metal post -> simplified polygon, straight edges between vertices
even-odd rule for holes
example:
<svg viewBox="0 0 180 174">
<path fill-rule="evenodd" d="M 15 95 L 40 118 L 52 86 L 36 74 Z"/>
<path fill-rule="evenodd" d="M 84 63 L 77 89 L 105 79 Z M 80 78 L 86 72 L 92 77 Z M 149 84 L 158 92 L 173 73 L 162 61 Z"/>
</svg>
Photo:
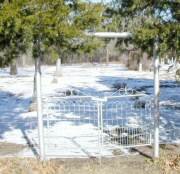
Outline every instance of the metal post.
<svg viewBox="0 0 180 174">
<path fill-rule="evenodd" d="M 104 128 L 103 121 L 103 110 L 102 106 L 103 104 L 101 100 L 100 105 L 100 116 L 101 130 L 101 147 L 103 147 L 104 140 L 103 133 Z"/>
<path fill-rule="evenodd" d="M 159 97 L 160 93 L 159 82 L 159 58 L 157 54 L 158 48 L 158 44 L 157 39 L 154 44 L 153 56 L 154 60 L 154 158 L 158 158 L 159 156 L 159 120 L 160 116 L 159 109 Z"/>
<path fill-rule="evenodd" d="M 101 164 L 102 149 L 101 144 L 101 126 L 100 111 L 100 105 L 98 100 L 97 103 L 97 112 L 98 116 L 97 114 L 98 118 L 97 117 L 98 121 L 98 142 L 99 156 L 99 163 Z"/>
<path fill-rule="evenodd" d="M 37 99 L 37 109 L 38 125 L 38 135 L 39 141 L 40 159 L 43 160 L 45 159 L 44 144 L 43 126 L 42 110 L 42 105 L 41 90 L 41 79 L 40 74 L 38 71 L 36 74 L 36 88 L 37 94 L 36 92 L 37 97 L 36 95 Z"/>
</svg>

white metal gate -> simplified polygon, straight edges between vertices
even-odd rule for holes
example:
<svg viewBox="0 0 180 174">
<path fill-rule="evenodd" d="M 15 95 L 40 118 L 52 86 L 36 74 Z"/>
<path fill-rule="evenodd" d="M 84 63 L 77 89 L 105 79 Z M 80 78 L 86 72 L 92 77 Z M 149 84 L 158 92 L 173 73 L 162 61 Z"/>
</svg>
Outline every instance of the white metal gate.
<svg viewBox="0 0 180 174">
<path fill-rule="evenodd" d="M 44 137 L 45 147 L 45 153 L 46 157 L 86 157 L 111 156 L 117 154 L 117 150 L 123 151 L 123 148 L 150 145 L 151 141 L 152 120 L 151 113 L 151 100 L 139 100 L 143 96 L 140 94 L 135 94 L 115 95 L 107 97 L 97 97 L 76 95 L 71 95 L 66 96 L 54 97 L 44 101 L 43 106 Z"/>
</svg>

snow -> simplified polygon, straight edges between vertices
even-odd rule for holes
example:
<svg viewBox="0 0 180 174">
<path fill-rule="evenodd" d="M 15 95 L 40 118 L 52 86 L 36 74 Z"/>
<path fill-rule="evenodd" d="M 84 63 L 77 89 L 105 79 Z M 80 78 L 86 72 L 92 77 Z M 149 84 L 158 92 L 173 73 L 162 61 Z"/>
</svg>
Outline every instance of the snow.
<svg viewBox="0 0 180 174">
<path fill-rule="evenodd" d="M 48 100 L 52 100 L 52 97 L 60 95 L 62 90 L 71 89 L 78 90 L 86 95 L 101 96 L 114 92 L 112 88 L 113 84 L 118 83 L 127 83 L 128 88 L 137 89 L 144 89 L 151 97 L 153 93 L 153 72 L 144 72 L 130 71 L 122 65 L 118 64 L 103 65 L 95 64 L 83 64 L 81 65 L 64 65 L 62 70 L 63 76 L 58 78 L 58 83 L 53 83 L 55 68 L 54 66 L 42 66 L 42 94 L 44 99 Z M 20 144 L 27 144 L 27 141 L 33 141 L 35 145 L 38 143 L 37 134 L 37 123 L 36 112 L 29 112 L 29 107 L 33 91 L 33 83 L 34 67 L 27 67 L 23 68 L 19 68 L 19 72 L 17 76 L 9 76 L 9 68 L 0 69 L 0 142 L 10 142 Z M 45 138 L 46 149 L 46 153 L 54 156 L 58 154 L 62 156 L 84 156 L 96 155 L 99 153 L 98 142 L 98 134 L 97 127 L 90 123 L 85 122 L 79 125 L 74 124 L 75 122 L 67 121 L 67 119 L 80 119 L 71 113 L 66 115 L 66 120 L 57 122 L 50 125 L 50 128 L 45 127 L 44 131 L 48 138 Z M 161 142 L 176 143 L 180 143 L 180 86 L 174 81 L 174 77 L 169 77 L 163 70 L 160 77 L 162 86 L 160 99 L 161 109 Z M 101 151 L 104 155 L 112 155 L 113 151 L 105 148 L 101 149 Z M 129 121 L 133 124 L 137 122 L 136 117 L 131 117 Z M 57 118 L 55 113 L 52 119 Z M 31 154 L 27 150 L 25 154 Z M 87 114 L 87 119 L 91 116 Z"/>
</svg>

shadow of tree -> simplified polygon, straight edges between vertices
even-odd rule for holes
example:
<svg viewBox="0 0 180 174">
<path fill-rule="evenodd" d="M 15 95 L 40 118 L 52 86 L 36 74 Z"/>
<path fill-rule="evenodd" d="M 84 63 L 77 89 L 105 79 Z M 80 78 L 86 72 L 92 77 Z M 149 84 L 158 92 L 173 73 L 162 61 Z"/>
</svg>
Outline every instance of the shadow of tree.
<svg viewBox="0 0 180 174">
<path fill-rule="evenodd" d="M 26 141 L 26 144 L 30 147 L 32 146 L 31 142 L 32 143 L 27 134 L 27 131 L 29 131 L 37 129 L 37 118 L 36 118 L 32 116 L 24 117 L 23 114 L 28 112 L 29 106 L 31 102 L 31 98 L 23 98 L 22 96 L 18 96 L 10 92 L 0 90 L 0 99 L 1 97 L 0 106 L 0 139 L 3 139 L 6 133 L 9 132 L 16 130 L 19 130 L 21 133 L 22 138 Z M 18 143 L 16 144 L 20 144 L 23 142 L 18 142 L 18 137 L 19 135 L 14 134 L 14 137 L 10 137 L 14 140 L 12 141 Z M 16 139 L 17 137 L 17 141 Z"/>
</svg>

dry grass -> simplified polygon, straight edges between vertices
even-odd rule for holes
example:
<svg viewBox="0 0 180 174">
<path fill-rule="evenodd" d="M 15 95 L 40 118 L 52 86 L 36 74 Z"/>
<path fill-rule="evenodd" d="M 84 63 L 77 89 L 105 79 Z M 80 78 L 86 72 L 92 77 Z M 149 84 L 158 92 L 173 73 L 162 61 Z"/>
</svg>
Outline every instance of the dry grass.
<svg viewBox="0 0 180 174">
<path fill-rule="evenodd" d="M 180 154 L 168 154 L 168 156 L 165 152 L 163 155 L 162 153 L 160 159 L 154 161 L 154 165 L 158 166 L 159 169 L 160 167 L 161 173 L 166 174 L 179 174 L 180 172 Z"/>
<path fill-rule="evenodd" d="M 94 158 L 90 159 L 59 159 L 49 160 L 44 162 L 40 162 L 39 160 L 32 158 L 0 158 L 0 174 L 180 174 L 180 145 L 161 145 L 161 157 L 157 160 L 153 161 L 153 160 L 143 156 L 144 155 L 128 156 L 124 156 L 113 158 L 106 158 L 102 159 L 101 165 L 99 164 L 99 160 Z M 141 149 L 137 149 L 147 156 L 152 153 L 152 147 L 145 147 Z"/>
<path fill-rule="evenodd" d="M 3 174 L 55 174 L 60 173 L 61 169 L 62 171 L 62 166 L 60 166 L 54 161 L 50 161 L 40 162 L 39 160 L 33 159 L 11 158 L 7 158 L 5 159 L 1 159 L 0 162 L 0 173 Z"/>
<path fill-rule="evenodd" d="M 180 145 L 176 144 L 163 144 L 161 145 L 160 146 L 160 158 L 153 161 L 152 160 L 148 160 L 149 162 L 149 164 L 152 168 L 152 166 L 158 168 L 161 174 L 180 174 Z"/>
<path fill-rule="evenodd" d="M 122 174 L 126 173 L 141 174 L 145 174 L 143 173 L 150 174 L 153 170 L 149 170 L 149 166 L 145 160 L 141 157 L 139 156 L 135 156 L 137 157 L 133 157 L 127 158 L 128 157 L 118 158 L 108 159 L 104 159 L 103 158 L 101 166 L 98 162 L 98 160 L 86 159 L 82 159 L 54 160 L 50 160 L 45 162 L 41 162 L 35 159 L 29 159 L 11 158 L 1 159 L 0 162 L 0 174 Z M 154 174 L 158 174 L 159 173 L 154 170 Z"/>
</svg>

